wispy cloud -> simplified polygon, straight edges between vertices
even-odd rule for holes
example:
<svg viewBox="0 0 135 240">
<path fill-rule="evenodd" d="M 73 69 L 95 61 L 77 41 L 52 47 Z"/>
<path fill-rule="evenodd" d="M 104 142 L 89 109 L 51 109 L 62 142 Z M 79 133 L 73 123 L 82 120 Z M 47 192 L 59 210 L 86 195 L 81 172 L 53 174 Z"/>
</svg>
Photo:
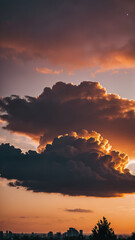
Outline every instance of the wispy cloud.
<svg viewBox="0 0 135 240">
<path fill-rule="evenodd" d="M 63 211 L 74 213 L 93 213 L 93 211 L 88 209 L 74 208 L 76 209 L 66 209 Z"/>
<path fill-rule="evenodd" d="M 62 69 L 58 70 L 54 70 L 50 68 L 42 68 L 36 67 L 35 70 L 40 73 L 43 74 L 49 74 L 58 75 L 64 71 Z"/>
<path fill-rule="evenodd" d="M 18 218 L 22 219 L 35 218 L 41 218 L 38 216 L 30 216 L 32 217 L 28 216 L 21 216 Z"/>
</svg>

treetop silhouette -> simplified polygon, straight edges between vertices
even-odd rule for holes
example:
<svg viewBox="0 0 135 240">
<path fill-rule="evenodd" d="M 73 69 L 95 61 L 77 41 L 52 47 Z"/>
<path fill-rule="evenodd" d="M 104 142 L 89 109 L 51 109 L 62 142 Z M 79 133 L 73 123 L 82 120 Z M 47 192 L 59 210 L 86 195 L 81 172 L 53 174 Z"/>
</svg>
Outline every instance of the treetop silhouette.
<svg viewBox="0 0 135 240">
<path fill-rule="evenodd" d="M 92 233 L 91 238 L 93 240 L 114 240 L 116 239 L 116 235 L 115 235 L 113 230 L 110 226 L 111 223 L 107 221 L 108 220 L 104 217 L 103 216 L 103 220 L 98 221 L 97 225 L 92 229 Z"/>
</svg>

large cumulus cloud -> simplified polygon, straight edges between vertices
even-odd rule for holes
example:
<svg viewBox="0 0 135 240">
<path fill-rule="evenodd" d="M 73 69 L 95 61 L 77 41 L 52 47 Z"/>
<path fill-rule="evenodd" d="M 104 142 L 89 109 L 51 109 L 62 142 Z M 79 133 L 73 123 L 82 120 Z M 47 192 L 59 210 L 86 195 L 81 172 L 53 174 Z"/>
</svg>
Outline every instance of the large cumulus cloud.
<svg viewBox="0 0 135 240">
<path fill-rule="evenodd" d="M 5 129 L 27 135 L 36 140 L 39 141 L 39 150 L 43 149 L 47 142 L 51 142 L 57 136 L 73 131 L 79 132 L 83 129 L 87 129 L 89 132 L 93 130 L 99 132 L 112 143 L 114 147 L 130 154 L 134 153 L 135 131 L 135 101 L 121 98 L 117 95 L 113 94 L 108 94 L 104 88 L 99 83 L 91 82 L 83 82 L 79 85 L 66 84 L 62 82 L 58 82 L 51 88 L 46 87 L 39 97 L 32 97 L 28 96 L 25 98 L 21 98 L 18 96 L 13 96 L 0 99 L 0 108 L 3 113 L 0 118 L 7 123 Z"/>
<path fill-rule="evenodd" d="M 47 145 L 43 153 L 39 153 L 32 151 L 30 151 L 24 154 L 19 150 L 8 144 L 2 144 L 0 147 L 0 170 L 1 176 L 10 180 L 14 179 L 14 181 L 10 181 L 9 185 L 16 187 L 23 186 L 28 190 L 32 190 L 35 192 L 52 192 L 73 195 L 97 196 L 104 197 L 121 196 L 125 193 L 135 193 L 135 176 L 131 175 L 127 169 L 125 169 L 128 162 L 128 157 L 123 153 L 118 152 L 112 149 L 107 140 L 105 139 L 99 134 L 95 132 L 88 133 L 87 130 L 78 135 L 78 134 L 74 132 L 54 139 L 52 143 Z M 87 131 L 87 138 L 84 137 Z"/>
<path fill-rule="evenodd" d="M 48 0 L 44 1 L 40 0 L 22 1 L 12 0 L 1 0 L 0 3 L 1 28 L 0 26 L 1 37 L 0 44 L 1 48 L 0 55 L 6 57 L 12 56 L 14 58 L 31 59 L 36 58 L 43 59 L 54 65 L 59 65 L 68 69 L 78 69 L 84 67 L 91 67 L 95 66 L 103 69 L 122 68 L 126 68 L 135 67 L 135 37 L 134 33 L 135 17 L 134 13 L 135 9 L 135 4 L 134 0 L 112 0 L 108 1 L 104 0 L 86 0 L 84 1 L 80 0 L 76 1 L 70 0 L 65 1 L 61 0 Z"/>
</svg>

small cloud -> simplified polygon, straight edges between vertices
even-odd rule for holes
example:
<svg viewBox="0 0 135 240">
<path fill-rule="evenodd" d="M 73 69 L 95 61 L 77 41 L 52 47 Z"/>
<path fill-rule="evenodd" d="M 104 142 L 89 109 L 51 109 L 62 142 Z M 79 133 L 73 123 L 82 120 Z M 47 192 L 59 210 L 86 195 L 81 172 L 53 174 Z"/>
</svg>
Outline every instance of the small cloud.
<svg viewBox="0 0 135 240">
<path fill-rule="evenodd" d="M 65 209 L 65 211 L 70 212 L 76 213 L 74 212 L 79 213 L 93 213 L 93 211 L 88 209 L 85 209 L 78 208 L 74 209 Z"/>
<path fill-rule="evenodd" d="M 35 70 L 40 73 L 45 74 L 49 74 L 58 75 L 64 71 L 62 69 L 58 70 L 54 70 L 50 68 L 40 68 L 36 67 Z"/>
<path fill-rule="evenodd" d="M 23 219 L 34 218 L 41 218 L 38 216 L 31 216 L 33 217 L 27 216 L 20 216 L 19 218 Z"/>
</svg>

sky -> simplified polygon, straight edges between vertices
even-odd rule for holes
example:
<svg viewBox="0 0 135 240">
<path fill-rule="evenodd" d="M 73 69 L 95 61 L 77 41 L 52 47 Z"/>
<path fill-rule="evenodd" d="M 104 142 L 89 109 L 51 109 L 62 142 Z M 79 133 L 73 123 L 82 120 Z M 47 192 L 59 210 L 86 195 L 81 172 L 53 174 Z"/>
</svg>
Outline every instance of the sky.
<svg viewBox="0 0 135 240">
<path fill-rule="evenodd" d="M 25 0 L 21 1 L 13 0 L 0 0 L 0 108 L 0 211 L 0 229 L 4 231 L 9 230 L 16 232 L 34 232 L 65 231 L 71 226 L 78 229 L 83 229 L 85 233 L 90 233 L 98 220 L 105 216 L 111 222 L 115 232 L 129 234 L 135 230 L 135 129 L 135 35 L 134 29 L 135 25 L 135 0 L 84 0 L 70 0 L 66 1 L 58 0 Z"/>
</svg>

